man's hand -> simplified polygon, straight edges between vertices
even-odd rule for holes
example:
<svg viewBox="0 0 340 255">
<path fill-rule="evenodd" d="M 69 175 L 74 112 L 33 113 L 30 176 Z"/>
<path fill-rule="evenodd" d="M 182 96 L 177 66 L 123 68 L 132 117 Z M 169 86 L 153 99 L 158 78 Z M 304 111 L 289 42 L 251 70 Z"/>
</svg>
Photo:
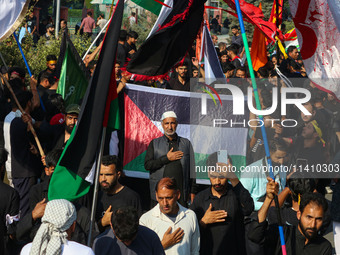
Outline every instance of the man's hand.
<svg viewBox="0 0 340 255">
<path fill-rule="evenodd" d="M 125 71 L 126 72 L 122 72 L 121 76 L 122 75 L 121 81 L 124 82 L 125 82 L 129 81 L 132 75 L 132 74 Z"/>
<path fill-rule="evenodd" d="M 31 90 L 33 90 L 37 88 L 37 81 L 33 75 L 30 77 L 30 84 Z"/>
<path fill-rule="evenodd" d="M 101 218 L 101 223 L 103 227 L 110 225 L 112 212 L 111 209 L 112 208 L 111 205 L 110 205 L 107 210 L 106 210 L 104 215 L 102 219 Z"/>
<path fill-rule="evenodd" d="M 227 217 L 227 212 L 224 210 L 220 210 L 212 211 L 212 205 L 210 202 L 210 204 L 202 219 L 201 218 L 201 223 L 203 223 L 205 225 L 220 222 L 224 222 L 226 217 Z"/>
<path fill-rule="evenodd" d="M 128 52 L 130 54 L 134 54 L 135 53 L 135 49 L 134 51 L 133 49 Z"/>
<path fill-rule="evenodd" d="M 184 234 L 184 230 L 180 229 L 182 228 L 177 228 L 172 234 L 171 232 L 172 228 L 170 226 L 164 234 L 161 242 L 164 249 L 164 250 L 178 243 L 182 240 Z"/>
<path fill-rule="evenodd" d="M 200 66 L 199 65 L 199 62 L 197 58 L 196 57 L 192 57 L 192 64 L 196 67 Z"/>
<path fill-rule="evenodd" d="M 42 156 L 41 159 L 42 164 L 43 162 L 43 166 L 46 166 L 46 161 L 45 160 L 46 156 Z"/>
<path fill-rule="evenodd" d="M 278 195 L 279 189 L 279 184 L 272 179 L 273 178 L 267 177 L 267 182 L 268 180 L 266 188 L 266 197 L 271 200 L 275 199 L 274 198 L 274 195 Z"/>
<path fill-rule="evenodd" d="M 29 147 L 30 152 L 34 155 L 38 155 L 39 153 L 38 148 L 37 150 L 36 146 L 31 143 L 30 144 L 30 149 Z"/>
<path fill-rule="evenodd" d="M 233 167 L 229 160 L 228 158 L 228 164 L 220 162 L 217 163 L 218 167 L 223 170 L 221 172 L 217 172 L 213 173 L 216 174 L 221 178 L 225 178 L 229 179 L 233 187 L 234 187 L 239 183 L 239 179 L 238 178 L 233 170 Z"/>
<path fill-rule="evenodd" d="M 177 151 L 173 152 L 173 148 L 171 148 L 169 152 L 167 154 L 167 158 L 171 161 L 180 160 L 183 156 L 184 155 L 182 151 Z"/>
<path fill-rule="evenodd" d="M 38 219 L 43 217 L 45 209 L 47 203 L 45 201 L 45 197 L 42 201 L 38 202 L 32 212 L 32 218 L 35 222 Z"/>
<path fill-rule="evenodd" d="M 21 117 L 23 122 L 27 124 L 30 122 L 32 122 L 32 119 L 30 115 L 26 113 L 23 113 Z"/>
</svg>

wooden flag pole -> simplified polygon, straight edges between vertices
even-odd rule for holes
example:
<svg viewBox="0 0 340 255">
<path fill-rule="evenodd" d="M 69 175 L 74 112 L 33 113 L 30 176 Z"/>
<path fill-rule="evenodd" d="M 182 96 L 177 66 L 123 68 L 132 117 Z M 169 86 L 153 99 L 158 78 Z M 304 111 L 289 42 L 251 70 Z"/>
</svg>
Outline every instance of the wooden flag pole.
<svg viewBox="0 0 340 255">
<path fill-rule="evenodd" d="M 26 113 L 25 112 L 19 102 L 11 86 L 5 77 L 0 73 L 1 78 L 3 79 L 12 96 L 16 103 L 19 109 L 22 113 Z M 43 150 L 40 142 L 35 131 L 31 122 L 28 122 L 28 126 L 35 139 L 37 145 L 41 156 L 42 157 L 46 156 Z"/>
</svg>

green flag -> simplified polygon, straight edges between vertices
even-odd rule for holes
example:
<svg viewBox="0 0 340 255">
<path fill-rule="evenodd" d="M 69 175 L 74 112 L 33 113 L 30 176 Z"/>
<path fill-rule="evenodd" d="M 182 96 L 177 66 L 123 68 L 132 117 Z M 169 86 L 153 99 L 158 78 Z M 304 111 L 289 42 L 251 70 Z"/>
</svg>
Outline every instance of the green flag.
<svg viewBox="0 0 340 255">
<path fill-rule="evenodd" d="M 61 71 L 59 82 L 57 90 L 57 93 L 61 94 L 65 102 L 65 106 L 72 104 L 79 104 L 80 101 L 84 96 L 87 88 L 88 82 L 83 72 L 75 58 L 68 43 L 66 50 L 65 55 L 62 66 Z"/>
<path fill-rule="evenodd" d="M 164 0 L 157 0 L 159 1 L 151 0 L 132 0 L 132 2 L 153 13 L 158 16 L 161 10 L 162 6 L 163 5 L 158 2 L 163 2 L 164 4 Z"/>
<path fill-rule="evenodd" d="M 59 199 L 65 199 L 73 201 L 86 194 L 90 188 L 90 184 L 94 182 L 95 170 L 93 166 L 97 158 L 99 148 L 103 130 L 103 127 L 117 127 L 118 119 L 111 119 L 118 117 L 119 110 L 117 106 L 117 84 L 114 71 L 116 55 L 124 8 L 124 0 L 119 0 L 117 4 L 106 34 L 96 68 L 90 81 L 88 88 L 84 97 L 77 123 L 73 130 L 60 159 L 51 178 L 49 186 L 48 195 L 48 200 Z M 76 76 L 72 71 L 70 76 Z"/>
</svg>

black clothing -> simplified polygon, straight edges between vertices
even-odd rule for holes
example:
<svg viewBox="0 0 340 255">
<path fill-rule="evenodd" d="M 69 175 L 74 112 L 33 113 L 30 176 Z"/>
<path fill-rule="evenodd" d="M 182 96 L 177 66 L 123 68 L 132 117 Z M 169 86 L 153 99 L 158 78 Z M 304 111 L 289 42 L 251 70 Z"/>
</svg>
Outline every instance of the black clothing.
<svg viewBox="0 0 340 255">
<path fill-rule="evenodd" d="M 172 162 L 167 158 L 167 154 L 169 150 L 170 146 L 169 139 L 165 135 L 155 139 L 153 139 L 150 143 L 147 149 L 144 166 L 146 170 L 150 171 L 150 177 L 149 181 L 150 185 L 150 194 L 152 199 L 156 201 L 155 192 L 156 183 L 165 176 L 165 172 L 169 177 L 178 177 L 179 172 L 178 169 L 173 169 L 178 166 L 176 162 Z M 174 141 L 177 145 L 175 149 L 183 152 L 184 156 L 178 161 L 181 165 L 183 177 L 177 180 L 177 184 L 182 179 L 182 184 L 178 185 L 183 187 L 181 191 L 181 197 L 183 197 L 183 201 L 187 201 L 189 193 L 193 193 L 192 186 L 192 180 L 189 179 L 193 177 L 195 166 L 195 162 L 193 149 L 191 144 L 189 140 L 185 138 L 177 136 L 178 137 Z M 174 170 L 174 176 L 170 171 Z"/>
<path fill-rule="evenodd" d="M 176 78 L 171 78 L 169 81 L 170 88 L 175 90 L 186 91 L 190 91 L 190 80 L 188 79 L 185 81 L 184 86 L 178 79 L 178 77 L 174 77 Z"/>
<path fill-rule="evenodd" d="M 254 204 L 249 192 L 243 186 L 240 181 L 234 188 L 228 182 L 226 193 L 219 198 L 215 197 L 212 193 L 210 187 L 197 194 L 190 208 L 196 213 L 198 221 L 200 221 L 211 203 L 213 211 L 218 210 L 223 210 L 227 211 L 227 217 L 225 222 L 210 224 L 204 228 L 200 226 L 201 238 L 200 236 L 201 243 L 200 254 L 227 254 L 226 253 L 233 255 L 246 254 L 245 247 L 245 242 L 243 217 L 251 214 L 254 209 Z"/>
<path fill-rule="evenodd" d="M 29 31 L 31 34 L 36 26 L 36 19 L 34 16 L 31 20 L 31 18 L 28 18 L 26 22 L 27 24 L 27 29 L 31 30 Z"/>
<path fill-rule="evenodd" d="M 118 209 L 124 207 L 130 206 L 134 207 L 137 211 L 138 215 L 141 216 L 142 214 L 142 209 L 139 195 L 134 191 L 128 187 L 124 186 L 124 188 L 116 194 L 111 195 L 105 192 L 101 191 L 99 191 L 98 196 L 98 201 L 96 213 L 96 218 L 98 221 L 98 225 L 101 230 L 104 230 L 102 226 L 101 227 L 100 219 L 104 216 L 105 212 L 109 207 L 111 204 L 111 211 L 113 212 Z"/>
<path fill-rule="evenodd" d="M 111 228 L 101 235 L 95 240 L 92 248 L 95 254 L 108 255 L 114 254 L 135 255 L 161 255 L 165 254 L 160 240 L 158 236 L 155 232 L 148 228 L 143 226 L 139 226 L 136 238 L 132 242 L 129 246 L 127 246 L 115 237 L 115 236 Z"/>
<path fill-rule="evenodd" d="M 334 101 L 330 101 L 327 99 L 323 102 L 323 106 L 329 110 L 334 113 L 338 112 L 339 114 L 340 110 L 340 103 L 335 100 Z"/>
<path fill-rule="evenodd" d="M 298 159 L 306 159 L 310 171 L 312 165 L 315 166 L 318 164 L 322 164 L 326 162 L 325 155 L 324 156 L 325 150 L 325 149 L 321 143 L 316 143 L 316 145 L 312 147 L 306 148 L 304 148 L 304 138 L 301 136 L 294 141 L 293 140 L 292 149 L 292 163 L 296 163 L 297 158 Z M 312 174 L 313 170 L 308 172 Z M 314 176 L 315 179 L 318 176 Z"/>
<path fill-rule="evenodd" d="M 27 124 L 24 123 L 21 118 L 17 117 L 11 122 L 10 129 L 10 141 L 11 145 L 12 165 L 12 178 L 40 177 L 43 168 L 41 160 L 39 155 L 35 155 L 30 152 L 30 143 L 35 144 L 34 140 L 30 133 L 27 130 Z"/>
<path fill-rule="evenodd" d="M 178 186 L 179 189 L 182 193 L 183 191 L 183 171 L 182 166 L 179 160 L 175 160 L 177 161 L 170 161 L 165 165 L 163 177 L 171 177 L 176 179 Z M 169 152 L 173 147 L 173 151 L 179 151 L 178 144 L 178 136 L 176 133 L 176 137 L 172 140 L 171 140 L 165 136 L 166 140 L 167 139 L 168 145 L 169 147 L 168 148 Z"/>
<path fill-rule="evenodd" d="M 231 39 L 231 43 L 234 44 L 236 44 L 241 47 L 239 49 L 238 52 L 239 55 L 242 51 L 244 46 L 242 36 L 240 33 L 238 36 L 233 35 Z"/>
<path fill-rule="evenodd" d="M 241 59 L 239 57 L 235 57 L 232 61 L 231 59 L 231 64 L 233 64 L 234 65 L 236 69 L 242 67 Z"/>
<path fill-rule="evenodd" d="M 332 255 L 332 247 L 329 241 L 322 237 L 318 235 L 315 239 L 310 241 L 305 245 L 306 240 L 297 227 L 285 225 L 283 229 L 286 242 L 287 255 Z M 277 225 L 270 225 L 267 230 L 267 222 L 265 221 L 261 223 L 254 221 L 251 226 L 251 230 L 248 234 L 248 238 L 253 241 L 257 243 L 263 244 L 265 250 L 265 254 L 271 255 L 278 254 L 276 255 L 282 254 L 280 241 L 278 227 Z"/>
<path fill-rule="evenodd" d="M 137 50 L 135 44 L 131 44 L 131 45 L 126 42 L 125 42 L 124 46 L 126 50 L 127 54 L 126 56 L 127 58 L 132 59 L 132 57 L 136 54 Z M 136 51 L 132 54 L 128 53 L 132 50 Z"/>
<path fill-rule="evenodd" d="M 9 250 L 8 243 L 9 239 L 8 235 L 15 233 L 15 229 L 16 223 L 15 221 L 9 226 L 7 230 L 6 225 L 6 215 L 15 216 L 19 214 L 19 202 L 20 200 L 17 191 L 8 185 L 0 181 L 0 220 L 1 218 L 0 225 L 0 254 L 12 254 Z"/>
<path fill-rule="evenodd" d="M 214 33 L 220 32 L 221 26 L 220 28 L 219 21 L 218 22 L 217 18 L 213 18 L 211 21 L 210 25 L 212 30 L 214 31 Z"/>
<path fill-rule="evenodd" d="M 284 207 L 280 209 L 282 222 L 285 224 L 289 225 L 298 226 L 297 212 L 292 209 L 292 207 Z M 328 208 L 324 215 L 322 226 L 321 225 L 320 231 L 321 235 L 323 235 L 327 229 L 331 222 L 331 219 L 330 208 Z M 277 209 L 274 207 L 270 207 L 268 211 L 268 217 L 267 215 L 269 225 L 276 224 L 278 224 L 277 213 Z"/>
<path fill-rule="evenodd" d="M 29 194 L 30 212 L 21 219 L 18 225 L 17 232 L 16 232 L 18 240 L 23 240 L 27 242 L 32 242 L 41 224 L 41 219 L 34 221 L 32 217 L 32 212 L 36 205 L 36 204 L 40 202 L 45 198 L 45 202 L 48 202 L 48 190 L 50 178 L 47 176 L 44 181 L 32 187 Z M 72 235 L 71 241 L 74 241 L 86 245 L 90 226 L 90 211 L 86 208 L 77 203 L 74 203 L 77 211 L 77 218 L 76 223 L 75 230 Z M 99 233 L 95 226 L 92 233 L 92 242 Z"/>
<path fill-rule="evenodd" d="M 223 27 L 229 29 L 229 26 L 231 23 L 227 17 L 226 17 L 223 23 Z"/>
<path fill-rule="evenodd" d="M 121 68 L 122 67 L 123 67 L 126 61 L 127 53 L 128 53 L 125 46 L 119 43 L 118 42 L 117 51 L 117 63 L 119 63 Z"/>
</svg>

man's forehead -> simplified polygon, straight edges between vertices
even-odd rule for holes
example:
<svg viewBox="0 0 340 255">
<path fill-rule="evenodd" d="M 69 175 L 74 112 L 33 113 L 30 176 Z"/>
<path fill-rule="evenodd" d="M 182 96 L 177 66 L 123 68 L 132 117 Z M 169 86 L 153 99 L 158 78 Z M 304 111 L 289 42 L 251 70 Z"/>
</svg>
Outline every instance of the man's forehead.
<svg viewBox="0 0 340 255">
<path fill-rule="evenodd" d="M 107 165 L 108 166 L 101 164 L 100 172 L 102 173 L 103 172 L 107 172 L 105 173 L 110 172 L 114 172 L 114 171 L 116 168 L 115 164 Z"/>
<path fill-rule="evenodd" d="M 161 187 L 160 186 L 156 192 L 158 196 L 173 196 L 173 194 L 174 194 L 178 191 L 176 190 L 170 189 L 164 186 Z"/>
<path fill-rule="evenodd" d="M 78 114 L 74 113 L 68 113 L 67 112 L 66 117 L 77 118 L 78 118 Z"/>
<path fill-rule="evenodd" d="M 173 117 L 167 117 L 169 118 L 165 118 L 163 121 L 163 123 L 176 122 L 177 122 L 177 119 Z"/>
<path fill-rule="evenodd" d="M 313 202 L 309 202 L 311 203 L 307 204 L 303 211 L 302 215 L 306 215 L 317 218 L 322 217 L 323 217 L 324 213 L 323 208 L 322 206 L 317 204 Z"/>
</svg>

